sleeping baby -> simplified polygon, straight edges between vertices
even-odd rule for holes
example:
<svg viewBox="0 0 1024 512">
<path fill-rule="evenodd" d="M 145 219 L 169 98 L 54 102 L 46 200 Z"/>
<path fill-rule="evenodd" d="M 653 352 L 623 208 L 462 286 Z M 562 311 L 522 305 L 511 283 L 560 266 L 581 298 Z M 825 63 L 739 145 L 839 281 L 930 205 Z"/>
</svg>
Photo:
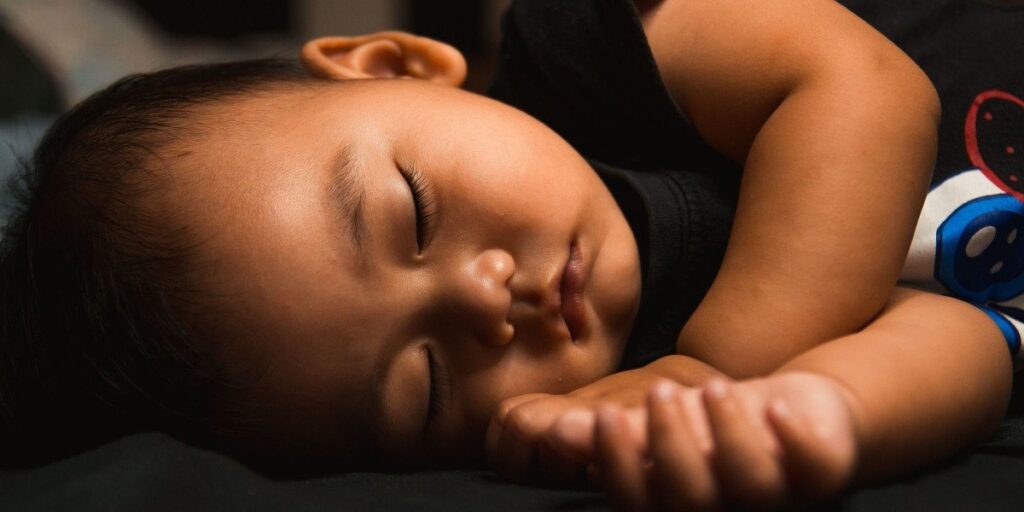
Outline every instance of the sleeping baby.
<svg viewBox="0 0 1024 512">
<path fill-rule="evenodd" d="M 940 110 L 935 88 L 908 56 L 841 5 L 821 0 L 688 2 L 684 0 L 559 2 L 519 0 L 506 15 L 502 62 L 489 98 L 459 90 L 467 71 L 462 55 L 444 43 L 400 32 L 310 40 L 298 61 L 260 60 L 171 69 L 123 79 L 76 106 L 52 125 L 23 176 L 23 211 L 6 227 L 2 257 L 3 437 L 54 451 L 140 428 L 158 428 L 227 452 L 270 471 L 293 467 L 402 469 L 486 464 L 508 480 L 564 484 L 597 481 L 622 508 L 712 509 L 726 504 L 774 509 L 831 495 L 853 483 L 890 477 L 939 459 L 991 434 L 1006 407 L 1020 335 L 1002 284 L 971 295 L 933 276 L 915 269 L 941 258 L 967 261 L 998 245 L 1014 255 L 1010 231 L 1021 209 L 1015 197 L 983 207 L 1017 214 L 954 232 L 948 253 L 935 249 L 935 227 L 915 231 L 931 180 Z M 1004 264 L 985 278 L 1001 283 Z"/>
</svg>

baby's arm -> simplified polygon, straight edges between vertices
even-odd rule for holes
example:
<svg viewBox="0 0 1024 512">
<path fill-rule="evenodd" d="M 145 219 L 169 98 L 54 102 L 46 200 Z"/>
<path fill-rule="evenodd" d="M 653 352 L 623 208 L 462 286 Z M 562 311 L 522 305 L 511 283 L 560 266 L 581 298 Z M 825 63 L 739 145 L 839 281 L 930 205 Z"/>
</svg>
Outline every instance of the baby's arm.
<svg viewBox="0 0 1024 512">
<path fill-rule="evenodd" d="M 990 318 L 974 306 L 952 298 L 906 289 L 897 289 L 880 317 L 861 332 L 821 345 L 787 363 L 778 372 L 811 372 L 829 377 L 849 391 L 856 420 L 861 457 L 858 479 L 877 480 L 940 459 L 990 434 L 1004 415 L 1012 383 L 1011 358 L 1003 335 Z"/>
<path fill-rule="evenodd" d="M 696 357 L 736 378 L 763 375 L 820 342 L 859 330 L 884 306 L 903 263 L 934 164 L 939 104 L 933 85 L 908 56 L 864 22 L 832 0 L 784 0 L 768 2 L 744 0 L 665 0 L 642 2 L 642 19 L 656 60 L 667 87 L 707 143 L 744 166 L 738 208 L 723 265 L 707 295 L 678 338 L 678 352 Z"/>
<path fill-rule="evenodd" d="M 838 490 L 852 473 L 861 482 L 885 478 L 945 457 L 990 433 L 1003 415 L 1010 388 L 1010 357 L 1001 333 L 988 317 L 973 306 L 951 298 L 898 288 L 879 317 L 861 332 L 831 341 L 798 356 L 768 377 L 734 382 L 728 387 L 744 412 L 732 419 L 707 421 L 709 405 L 727 406 L 706 397 L 701 406 L 699 387 L 721 375 L 706 365 L 685 356 L 669 356 L 637 370 L 616 374 L 568 395 L 532 395 L 507 400 L 492 422 L 488 446 L 491 463 L 502 475 L 523 478 L 538 471 L 548 480 L 564 481 L 578 474 L 582 463 L 604 463 L 608 490 L 621 493 L 627 503 L 648 503 L 666 496 L 637 496 L 658 488 L 704 493 L 696 502 L 706 502 L 709 495 L 763 503 L 767 494 L 778 498 L 795 489 L 817 495 Z M 667 379 L 696 389 L 684 392 L 689 401 L 674 429 L 665 429 L 665 421 L 651 423 L 648 433 L 645 399 L 654 384 Z M 810 433 L 829 427 L 822 437 L 806 439 L 796 460 L 769 413 L 772 403 L 783 402 L 797 425 L 788 431 Z M 627 426 L 617 429 L 595 429 L 595 411 L 609 403 L 626 410 Z M 815 481 L 796 482 L 791 471 L 822 464 L 830 465 L 831 477 L 820 471 Z M 688 471 L 675 473 L 657 468 L 658 459 L 688 461 Z M 649 485 L 674 473 L 687 480 L 676 485 Z M 853 445 L 856 457 L 833 452 Z M 639 462 L 648 455 L 656 462 L 652 469 Z M 681 432 L 696 446 L 677 443 Z M 715 449 L 709 452 L 707 438 L 714 437 Z M 744 461 L 730 470 L 730 460 Z M 773 435 L 779 442 L 764 444 Z M 694 453 L 702 455 L 695 467 Z M 693 487 L 703 481 L 704 490 Z M 640 474 L 630 468 L 644 468 Z"/>
<path fill-rule="evenodd" d="M 851 476 L 862 482 L 889 477 L 943 458 L 991 433 L 1003 415 L 1010 388 L 1010 362 L 1003 337 L 989 318 L 972 306 L 950 298 L 907 290 L 898 290 L 877 321 L 859 333 L 829 342 L 799 356 L 770 377 L 715 385 L 715 392 L 680 391 L 676 406 L 652 393 L 646 411 L 601 411 L 596 426 L 590 459 L 603 466 L 607 488 L 629 507 L 663 503 L 706 505 L 724 500 L 734 503 L 772 507 L 797 497 L 817 497 L 837 491 Z M 645 436 L 625 420 L 642 412 L 651 414 Z M 653 461 L 653 468 L 642 465 L 644 454 Z"/>
</svg>

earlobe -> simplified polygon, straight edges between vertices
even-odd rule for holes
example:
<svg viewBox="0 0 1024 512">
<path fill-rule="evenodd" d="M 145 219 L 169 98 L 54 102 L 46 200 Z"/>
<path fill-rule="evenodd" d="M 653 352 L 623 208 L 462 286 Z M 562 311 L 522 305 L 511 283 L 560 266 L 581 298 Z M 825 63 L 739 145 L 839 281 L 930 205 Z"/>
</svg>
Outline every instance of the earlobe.
<svg viewBox="0 0 1024 512">
<path fill-rule="evenodd" d="M 452 86 L 461 86 L 466 77 L 466 63 L 462 55 L 454 48 L 442 42 L 402 32 L 390 31 L 355 37 L 327 37 L 311 40 L 304 45 L 301 52 L 301 59 L 307 70 L 314 76 L 330 79 L 415 78 Z"/>
</svg>

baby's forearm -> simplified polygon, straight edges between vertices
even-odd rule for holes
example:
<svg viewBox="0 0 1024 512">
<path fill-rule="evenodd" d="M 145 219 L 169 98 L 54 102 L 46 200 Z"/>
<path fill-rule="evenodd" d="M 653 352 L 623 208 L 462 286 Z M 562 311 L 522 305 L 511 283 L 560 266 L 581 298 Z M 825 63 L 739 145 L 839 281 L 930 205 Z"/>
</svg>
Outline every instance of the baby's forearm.
<svg viewBox="0 0 1024 512">
<path fill-rule="evenodd" d="M 833 378 L 847 390 L 855 418 L 861 457 L 857 475 L 860 480 L 873 480 L 901 473 L 949 455 L 991 433 L 1004 413 L 1011 385 L 1011 364 L 1006 345 L 1000 332 L 987 316 L 972 306 L 954 299 L 910 290 L 898 289 L 877 320 L 862 331 L 821 345 L 797 357 L 782 367 L 778 372 L 809 371 Z"/>
<path fill-rule="evenodd" d="M 900 272 L 934 165 L 938 107 L 929 81 L 910 63 L 839 69 L 792 91 L 761 128 L 747 157 L 736 217 L 725 259 L 715 282 L 679 338 L 679 352 L 695 356 L 736 377 L 763 375 L 819 343 L 858 331 L 882 308 Z"/>
</svg>

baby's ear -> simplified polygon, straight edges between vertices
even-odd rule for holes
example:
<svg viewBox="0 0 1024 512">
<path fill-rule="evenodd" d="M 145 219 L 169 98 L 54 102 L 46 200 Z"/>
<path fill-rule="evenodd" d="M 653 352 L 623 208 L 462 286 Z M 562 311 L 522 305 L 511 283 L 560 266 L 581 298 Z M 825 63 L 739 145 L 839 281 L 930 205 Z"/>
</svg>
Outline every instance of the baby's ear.
<svg viewBox="0 0 1024 512">
<path fill-rule="evenodd" d="M 302 47 L 301 56 L 303 64 L 310 73 L 317 77 L 333 79 L 397 78 L 403 77 L 422 79 L 456 87 L 462 85 L 466 75 L 466 62 L 461 53 L 447 44 L 431 39 L 397 31 L 387 31 L 364 36 L 350 37 L 324 37 L 309 41 Z"/>
</svg>

